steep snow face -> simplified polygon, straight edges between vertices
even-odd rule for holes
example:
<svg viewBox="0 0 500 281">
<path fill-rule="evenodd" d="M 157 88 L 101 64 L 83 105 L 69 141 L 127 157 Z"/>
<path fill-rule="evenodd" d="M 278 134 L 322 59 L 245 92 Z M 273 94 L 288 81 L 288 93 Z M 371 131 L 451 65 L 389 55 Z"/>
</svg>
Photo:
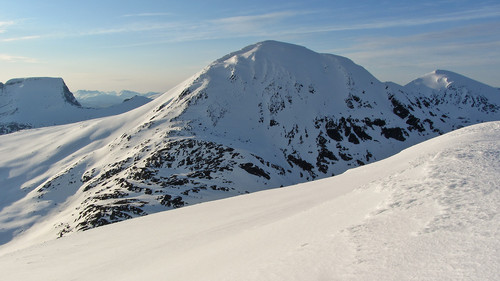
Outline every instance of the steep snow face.
<svg viewBox="0 0 500 281">
<path fill-rule="evenodd" d="M 495 98 L 464 86 L 460 89 L 467 91 L 466 103 L 455 101 L 455 90 L 444 96 L 431 96 L 412 87 L 380 82 L 363 68 L 343 57 L 316 53 L 303 47 L 272 41 L 265 41 L 248 47 L 219 59 L 188 80 L 143 107 L 119 116 L 76 125 L 20 134 L 2 138 L 4 158 L 0 160 L 1 173 L 0 186 L 8 190 L 9 196 L 0 199 L 5 208 L 0 211 L 0 226 L 5 230 L 4 243 L 20 232 L 22 237 L 42 237 L 46 239 L 164 210 L 221 198 L 338 175 L 349 169 L 385 158 L 412 145 L 454 129 L 480 122 L 500 119 Z M 22 140 L 36 137 L 58 140 L 45 145 L 33 144 Z M 25 147 L 17 149 L 21 142 Z"/>
<path fill-rule="evenodd" d="M 354 169 L 336 177 L 192 206 L 111 225 L 30 247 L 23 241 L 14 242 L 0 250 L 0 269 L 5 280 L 135 280 L 139 279 L 160 280 L 166 277 L 173 280 L 409 280 L 414 279 L 437 280 L 496 280 L 500 274 L 500 219 L 498 215 L 500 158 L 500 122 L 494 122 L 465 128 L 420 144 L 382 161 Z"/>
<path fill-rule="evenodd" d="M 24 78 L 12 79 L 0 87 L 0 134 L 4 134 L 9 133 L 23 129 L 34 128 L 72 123 L 89 119 L 107 116 L 122 113 L 149 102 L 148 100 L 137 98 L 131 102 L 100 110 L 88 108 L 83 108 L 70 91 L 64 82 L 62 78 L 56 78 L 41 77 L 37 78 Z"/>
</svg>

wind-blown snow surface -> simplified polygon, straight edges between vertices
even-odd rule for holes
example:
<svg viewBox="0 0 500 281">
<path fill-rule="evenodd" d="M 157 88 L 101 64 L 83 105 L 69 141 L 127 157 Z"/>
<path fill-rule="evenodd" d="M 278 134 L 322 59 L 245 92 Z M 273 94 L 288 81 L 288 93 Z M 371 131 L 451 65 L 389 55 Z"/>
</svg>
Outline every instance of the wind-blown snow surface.
<svg viewBox="0 0 500 281">
<path fill-rule="evenodd" d="M 500 197 L 500 122 L 492 122 L 461 129 L 414 146 L 390 158 L 348 171 L 332 178 L 200 204 L 98 228 L 23 249 L 24 245 L 13 242 L 0 253 L 0 271 L 4 280 L 292 280 L 497 280 L 500 275 L 500 220 L 498 216 Z"/>
<path fill-rule="evenodd" d="M 267 41 L 252 45 L 219 59 L 185 82 L 144 106 L 121 115 L 57 127 L 26 131 L 0 137 L 0 245 L 15 239 L 25 242 L 45 240 L 139 216 L 198 203 L 337 175 L 351 168 L 382 159 L 420 142 L 461 127 L 487 121 L 500 120 L 500 90 L 449 72 L 428 74 L 429 80 L 447 80 L 436 87 L 416 82 L 406 86 L 380 82 L 362 67 L 343 57 L 316 53 L 303 47 L 274 41 Z"/>
</svg>

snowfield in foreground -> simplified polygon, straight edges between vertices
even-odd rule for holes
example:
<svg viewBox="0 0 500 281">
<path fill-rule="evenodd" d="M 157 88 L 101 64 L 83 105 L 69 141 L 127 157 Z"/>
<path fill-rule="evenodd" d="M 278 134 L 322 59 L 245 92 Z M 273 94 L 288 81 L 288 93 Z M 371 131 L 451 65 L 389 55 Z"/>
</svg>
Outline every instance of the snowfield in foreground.
<svg viewBox="0 0 500 281">
<path fill-rule="evenodd" d="M 492 122 L 461 129 L 414 146 L 390 158 L 348 171 L 336 177 L 199 204 L 105 226 L 26 248 L 14 240 L 0 248 L 0 272 L 3 280 L 316 280 L 496 280 L 500 275 L 500 242 L 498 209 L 500 196 L 500 122 Z"/>
</svg>

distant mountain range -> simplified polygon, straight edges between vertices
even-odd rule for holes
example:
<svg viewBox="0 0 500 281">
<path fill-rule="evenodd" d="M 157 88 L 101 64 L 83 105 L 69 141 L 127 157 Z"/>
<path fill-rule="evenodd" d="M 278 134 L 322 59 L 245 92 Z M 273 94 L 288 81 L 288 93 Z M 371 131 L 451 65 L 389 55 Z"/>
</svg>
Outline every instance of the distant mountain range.
<svg viewBox="0 0 500 281">
<path fill-rule="evenodd" d="M 155 92 L 141 93 L 127 90 L 123 90 L 119 92 L 111 91 L 84 90 L 77 90 L 74 94 L 75 98 L 79 101 L 79 103 L 86 107 L 101 108 L 107 107 L 119 104 L 127 100 L 136 97 L 134 96 L 144 97 L 149 99 L 153 99 L 162 94 Z"/>
<path fill-rule="evenodd" d="M 247 47 L 215 61 L 190 79 L 143 106 L 123 114 L 64 126 L 27 131 L 1 137 L 0 182 L 2 196 L 0 200 L 0 243 L 5 243 L 16 237 L 52 239 L 66 234 L 161 211 L 216 199 L 338 175 L 351 168 L 381 160 L 415 144 L 462 127 L 487 121 L 500 120 L 500 90 L 449 71 L 437 70 L 404 86 L 378 80 L 362 67 L 343 57 L 316 53 L 303 47 L 275 41 L 265 41 Z M 75 110 L 80 107 L 61 98 L 65 92 L 61 91 L 58 98 Z"/>
</svg>

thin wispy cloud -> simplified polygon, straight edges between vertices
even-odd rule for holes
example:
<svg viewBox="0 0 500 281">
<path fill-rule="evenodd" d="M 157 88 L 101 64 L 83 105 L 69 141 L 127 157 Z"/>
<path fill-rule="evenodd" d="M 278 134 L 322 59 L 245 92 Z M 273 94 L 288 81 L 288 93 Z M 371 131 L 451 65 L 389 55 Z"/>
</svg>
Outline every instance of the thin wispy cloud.
<svg viewBox="0 0 500 281">
<path fill-rule="evenodd" d="M 99 35 L 114 34 L 125 33 L 144 32 L 158 30 L 169 30 L 173 28 L 179 28 L 179 23 L 161 22 L 157 23 L 145 23 L 127 24 L 117 27 L 104 28 L 85 31 L 72 34 L 67 34 L 67 36 L 86 36 Z"/>
<path fill-rule="evenodd" d="M 278 12 L 261 14 L 241 16 L 237 16 L 221 18 L 217 19 L 210 20 L 209 22 L 219 24 L 239 24 L 258 23 L 262 21 L 275 20 L 279 20 L 299 15 L 302 12 L 292 11 L 281 11 L 283 12 Z"/>
<path fill-rule="evenodd" d="M 85 35 L 92 35 L 118 33 L 145 31 L 161 31 L 164 37 L 157 40 L 137 43 L 141 45 L 148 45 L 172 42 L 182 42 L 228 38 L 233 38 L 253 36 L 257 37 L 278 35 L 282 33 L 282 22 L 288 19 L 301 15 L 313 13 L 309 11 L 294 11 L 290 10 L 270 13 L 263 13 L 239 16 L 225 17 L 207 20 L 173 21 L 154 23 L 140 23 L 120 28 L 105 29 L 92 31 L 85 33 Z M 137 46 L 137 44 L 130 44 L 126 46 Z M 273 30 L 278 29 L 275 31 L 271 31 L 271 25 Z"/>
<path fill-rule="evenodd" d="M 161 43 L 170 42 L 180 42 L 228 38 L 251 37 L 274 37 L 279 38 L 283 36 L 298 36 L 313 33 L 360 30 L 383 29 L 397 27 L 407 27 L 470 20 L 491 18 L 500 16 L 500 6 L 497 5 L 466 11 L 434 15 L 427 17 L 421 17 L 376 21 L 354 24 L 346 24 L 334 25 L 318 24 L 310 26 L 296 26 L 292 28 L 286 21 L 297 16 L 315 14 L 310 11 L 293 11 L 295 10 L 238 16 L 226 17 L 201 21 L 178 21 L 153 24 L 149 23 L 116 28 L 98 30 L 87 32 L 82 35 L 93 35 L 157 30 L 162 31 L 168 39 L 162 39 L 155 42 Z M 154 41 L 149 41 L 149 44 L 154 44 Z"/>
<path fill-rule="evenodd" d="M 500 5 L 484 7 L 473 10 L 452 13 L 438 14 L 427 17 L 406 18 L 402 19 L 386 20 L 375 21 L 358 24 L 334 25 L 321 25 L 298 29 L 289 32 L 292 33 L 315 33 L 340 31 L 361 30 L 380 29 L 396 27 L 407 27 L 441 23 L 480 19 L 486 19 L 500 16 Z"/>
<path fill-rule="evenodd" d="M 312 12 L 306 11 L 299 11 L 287 10 L 289 11 L 284 11 L 268 13 L 239 16 L 227 17 L 210 20 L 206 22 L 215 32 L 225 31 L 233 33 L 245 33 L 250 32 L 254 35 L 268 33 L 268 29 L 280 28 L 283 21 L 301 15 L 309 14 Z"/>
<path fill-rule="evenodd" d="M 128 14 L 123 15 L 120 17 L 157 17 L 166 16 L 170 16 L 173 14 L 171 13 L 163 12 L 159 12 L 157 13 L 146 13 Z"/>
<path fill-rule="evenodd" d="M 14 24 L 14 21 L 0 21 L 0 34 L 5 32 L 7 27 L 8 27 Z"/>
<path fill-rule="evenodd" d="M 403 36 L 359 36 L 352 40 L 355 43 L 347 48 L 326 50 L 323 52 L 330 52 L 334 53 L 343 52 L 351 52 L 363 50 L 392 49 L 406 45 L 419 46 L 434 46 L 443 43 L 447 44 L 452 43 L 458 46 L 477 41 L 480 42 L 487 40 L 487 42 L 500 40 L 500 33 L 497 32 L 500 28 L 500 21 L 481 24 L 460 26 L 455 28 L 414 34 Z"/>
<path fill-rule="evenodd" d="M 126 14 L 120 17 L 132 18 L 129 22 L 101 28 L 72 32 L 62 32 L 40 36 L 28 36 L 13 38 L 7 38 L 0 41 L 6 42 L 22 40 L 36 39 L 42 37 L 60 38 L 135 33 L 140 33 L 141 42 L 129 42 L 126 46 L 139 46 L 161 44 L 172 42 L 187 42 L 191 41 L 249 37 L 268 38 L 300 37 L 308 34 L 355 30 L 365 30 L 424 25 L 465 20 L 490 18 L 500 16 L 500 5 L 483 7 L 472 10 L 458 12 L 446 13 L 425 17 L 405 18 L 364 22 L 354 24 L 350 23 L 342 24 L 326 24 L 325 21 L 310 25 L 302 24 L 298 20 L 296 24 L 294 18 L 314 17 L 323 11 L 291 10 L 251 14 L 210 19 L 185 19 L 177 20 L 153 19 L 146 22 L 134 21 L 133 18 L 142 17 L 162 17 L 172 15 L 166 12 Z M 9 22 L 0 22 L 0 31 L 13 23 Z"/>
<path fill-rule="evenodd" d="M 117 26 L 70 33 L 60 34 L 59 37 L 92 36 L 116 34 L 136 33 L 140 32 L 143 38 L 148 36 L 147 32 L 156 31 L 150 36 L 156 40 L 150 40 L 132 43 L 117 47 L 131 47 L 166 43 L 171 42 L 181 42 L 216 39 L 227 38 L 234 38 L 244 36 L 261 36 L 264 34 L 269 34 L 268 27 L 271 23 L 279 26 L 279 22 L 288 18 L 307 13 L 303 11 L 284 11 L 280 12 L 259 14 L 241 16 L 227 17 L 207 20 L 173 21 L 139 22 L 125 23 Z M 144 14 L 144 16 L 151 15 L 167 15 L 162 12 L 157 14 Z M 143 14 L 127 15 L 128 17 L 143 15 Z"/>
<path fill-rule="evenodd" d="M 38 39 L 42 37 L 43 36 L 37 35 L 31 35 L 33 36 L 28 36 L 16 37 L 1 39 L 0 41 L 3 42 L 11 42 L 18 41 L 29 40 Z"/>
<path fill-rule="evenodd" d="M 32 63 L 36 63 L 40 62 L 36 59 L 22 56 L 16 56 L 5 54 L 0 54 L 0 61 L 7 62 L 15 62 Z"/>
<path fill-rule="evenodd" d="M 399 46 L 392 48 L 367 49 L 350 52 L 346 52 L 344 55 L 360 60 L 367 61 L 375 59 L 383 59 L 387 61 L 398 60 L 404 63 L 416 58 L 447 57 L 447 56 L 452 57 L 458 62 L 463 61 L 463 57 L 458 60 L 456 54 L 458 53 L 463 55 L 477 53 L 480 49 L 482 54 L 476 54 L 473 56 L 476 60 L 479 57 L 488 57 L 495 53 L 499 52 L 494 50 L 500 48 L 500 41 L 493 41 L 495 42 L 471 43 L 457 44 L 452 42 L 447 44 L 423 46 L 420 45 L 416 46 Z M 500 57 L 496 56 L 488 58 L 490 63 L 496 63 L 500 62 Z M 440 63 L 433 59 L 425 59 L 433 64 Z"/>
</svg>

